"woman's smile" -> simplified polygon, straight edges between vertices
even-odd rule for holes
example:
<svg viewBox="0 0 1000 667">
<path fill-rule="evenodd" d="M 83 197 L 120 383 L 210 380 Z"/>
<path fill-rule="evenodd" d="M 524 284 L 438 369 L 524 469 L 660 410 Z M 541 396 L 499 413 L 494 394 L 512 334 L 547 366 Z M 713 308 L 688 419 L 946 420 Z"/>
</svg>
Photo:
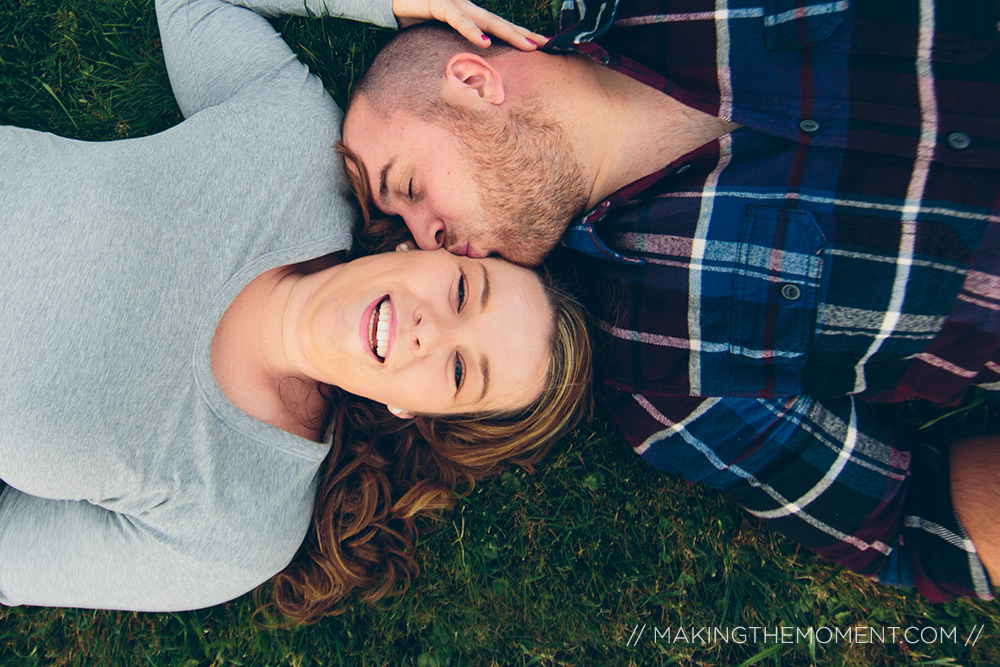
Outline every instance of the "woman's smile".
<svg viewBox="0 0 1000 667">
<path fill-rule="evenodd" d="M 290 360 L 288 374 L 297 374 L 414 414 L 446 414 L 517 409 L 529 404 L 540 392 L 548 365 L 548 343 L 552 327 L 552 310 L 538 276 L 531 271 L 496 259 L 475 260 L 453 255 L 442 249 L 434 252 L 409 251 L 364 257 L 310 274 L 288 274 L 293 286 L 275 301 L 291 344 L 283 355 Z"/>
<path fill-rule="evenodd" d="M 360 321 L 360 335 L 362 343 L 380 363 L 384 363 L 395 342 L 396 336 L 396 314 L 395 307 L 389 294 L 376 299 L 365 311 Z"/>
</svg>

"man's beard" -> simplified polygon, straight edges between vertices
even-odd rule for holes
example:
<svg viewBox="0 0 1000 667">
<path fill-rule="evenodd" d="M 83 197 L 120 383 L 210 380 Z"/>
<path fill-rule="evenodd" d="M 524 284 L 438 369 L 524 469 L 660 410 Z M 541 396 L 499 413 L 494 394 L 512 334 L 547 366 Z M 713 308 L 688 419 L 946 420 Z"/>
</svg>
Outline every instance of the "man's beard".
<svg viewBox="0 0 1000 667">
<path fill-rule="evenodd" d="M 486 220 L 480 222 L 495 240 L 499 254 L 516 263 L 531 266 L 538 264 L 555 246 L 573 218 L 581 212 L 587 200 L 584 180 L 564 129 L 544 115 L 536 105 L 526 104 L 510 111 L 505 119 L 439 102 L 431 112 L 432 118 L 448 127 L 461 144 L 470 163 Z"/>
</svg>

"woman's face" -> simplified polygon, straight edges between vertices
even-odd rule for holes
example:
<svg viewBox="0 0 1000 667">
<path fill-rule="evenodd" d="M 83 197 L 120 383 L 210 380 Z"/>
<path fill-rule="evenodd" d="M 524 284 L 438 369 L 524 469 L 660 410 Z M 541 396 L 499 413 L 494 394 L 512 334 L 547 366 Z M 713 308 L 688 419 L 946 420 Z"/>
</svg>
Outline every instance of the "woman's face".
<svg viewBox="0 0 1000 667">
<path fill-rule="evenodd" d="M 364 257 L 310 276 L 316 280 L 302 311 L 298 333 L 303 353 L 314 369 L 313 378 L 398 409 L 403 417 L 413 414 L 447 414 L 517 409 L 528 406 L 541 392 L 545 382 L 553 315 L 542 285 L 534 272 L 498 259 L 468 259 L 442 250 L 427 252 L 415 250 Z"/>
</svg>

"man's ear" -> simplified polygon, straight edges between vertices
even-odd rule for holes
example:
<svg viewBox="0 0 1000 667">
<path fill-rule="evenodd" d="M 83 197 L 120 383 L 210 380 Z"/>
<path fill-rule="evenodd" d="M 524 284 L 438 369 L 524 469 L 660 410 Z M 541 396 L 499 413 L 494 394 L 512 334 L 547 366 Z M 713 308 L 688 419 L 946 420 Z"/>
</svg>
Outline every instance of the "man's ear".
<svg viewBox="0 0 1000 667">
<path fill-rule="evenodd" d="M 478 54 L 462 52 L 452 56 L 447 63 L 445 72 L 446 80 L 442 89 L 442 98 L 447 102 L 454 104 L 474 107 L 486 105 L 501 105 L 506 97 L 501 75 L 493 66 Z"/>
</svg>

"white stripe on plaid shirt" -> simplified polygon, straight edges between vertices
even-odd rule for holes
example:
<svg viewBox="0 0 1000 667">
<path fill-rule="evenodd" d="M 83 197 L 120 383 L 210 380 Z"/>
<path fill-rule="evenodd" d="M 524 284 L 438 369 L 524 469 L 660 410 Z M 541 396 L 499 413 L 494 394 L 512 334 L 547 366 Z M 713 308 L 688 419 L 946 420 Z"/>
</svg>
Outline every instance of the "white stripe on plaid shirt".
<svg viewBox="0 0 1000 667">
<path fill-rule="evenodd" d="M 738 465 L 726 463 L 718 457 L 711 447 L 697 438 L 686 428 L 686 424 L 705 417 L 722 399 L 707 399 L 680 423 L 674 423 L 661 413 L 642 394 L 634 394 L 633 398 L 653 417 L 668 427 L 652 436 L 634 450 L 641 455 L 650 446 L 661 440 L 678 435 L 690 446 L 704 456 L 709 463 L 718 470 L 727 472 L 765 493 L 779 505 L 778 509 L 768 511 L 746 510 L 762 519 L 773 519 L 793 515 L 798 519 L 818 530 L 842 542 L 861 550 L 873 549 L 887 556 L 893 548 L 881 541 L 867 542 L 839 530 L 809 513 L 804 508 L 836 482 L 837 477 L 851 460 L 853 444 L 850 449 L 838 447 L 841 453 L 819 482 L 808 492 L 796 500 L 788 500 L 775 488 L 759 480 L 752 474 Z M 813 402 L 809 399 L 804 403 L 800 400 L 794 413 L 801 427 L 811 430 L 803 419 L 803 407 Z M 857 441 L 857 428 L 847 427 L 853 432 L 852 443 Z M 836 436 L 837 445 L 844 445 L 844 440 Z M 761 400 L 762 404 L 772 409 L 772 403 Z M 790 418 L 787 410 L 782 418 Z M 852 406 L 852 420 L 856 418 Z"/>
</svg>

